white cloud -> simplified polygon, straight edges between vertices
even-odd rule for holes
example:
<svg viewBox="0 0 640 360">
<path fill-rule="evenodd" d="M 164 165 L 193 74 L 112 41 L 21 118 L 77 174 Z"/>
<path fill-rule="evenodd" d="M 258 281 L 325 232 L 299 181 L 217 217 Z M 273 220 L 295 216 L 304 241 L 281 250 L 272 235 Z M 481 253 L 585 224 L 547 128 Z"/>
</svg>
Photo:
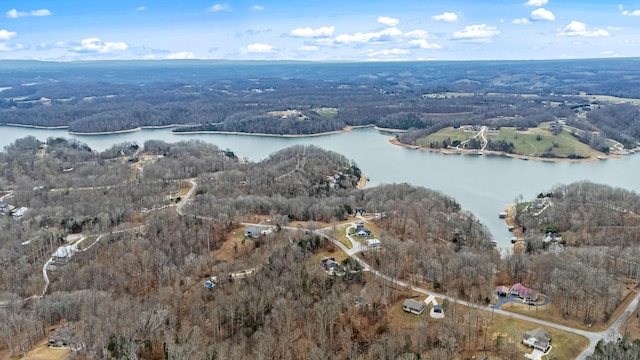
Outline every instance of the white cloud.
<svg viewBox="0 0 640 360">
<path fill-rule="evenodd" d="M 408 38 L 427 39 L 431 38 L 435 38 L 435 36 L 431 34 L 424 30 L 418 29 L 417 30 L 413 30 L 406 33 L 404 33 L 404 36 Z"/>
<path fill-rule="evenodd" d="M 0 51 L 4 52 L 13 51 L 22 50 L 24 49 L 24 45 L 20 43 L 0 43 Z"/>
<path fill-rule="evenodd" d="M 241 52 L 245 54 L 250 53 L 270 53 L 272 52 L 277 48 L 273 46 L 268 44 L 260 43 L 252 43 L 245 47 L 241 48 Z"/>
<path fill-rule="evenodd" d="M 86 38 L 81 41 L 79 45 L 71 47 L 71 51 L 78 53 L 109 53 L 119 51 L 123 51 L 127 49 L 128 45 L 124 42 L 105 42 L 97 38 Z"/>
<path fill-rule="evenodd" d="M 444 12 L 443 14 L 437 15 L 432 16 L 432 19 L 437 21 L 448 22 L 454 22 L 458 21 L 458 17 L 457 14 L 450 12 Z"/>
<path fill-rule="evenodd" d="M 385 29 L 378 32 L 363 33 L 359 32 L 352 35 L 348 34 L 342 34 L 337 36 L 333 41 L 334 43 L 345 44 L 361 44 L 375 42 L 382 42 L 389 41 L 393 38 L 398 38 L 403 35 L 402 31 L 394 27 L 390 27 Z"/>
<path fill-rule="evenodd" d="M 140 6 L 136 8 L 136 11 L 144 11 L 148 9 L 144 6 Z"/>
<path fill-rule="evenodd" d="M 173 60 L 180 59 L 195 59 L 195 55 L 191 52 L 183 51 L 185 52 L 179 52 L 170 54 L 165 57 L 165 59 Z"/>
<path fill-rule="evenodd" d="M 603 55 L 612 55 L 616 52 L 609 50 L 605 51 L 601 51 L 600 54 Z"/>
<path fill-rule="evenodd" d="M 377 18 L 377 22 L 384 25 L 388 26 L 393 27 L 397 26 L 399 23 L 399 19 L 385 16 L 380 16 Z"/>
<path fill-rule="evenodd" d="M 538 7 L 548 4 L 548 0 L 529 0 L 523 5 L 527 6 Z"/>
<path fill-rule="evenodd" d="M 563 29 L 561 30 L 555 35 L 560 36 L 567 36 L 574 37 L 572 36 L 589 37 L 607 37 L 611 35 L 605 30 L 601 29 L 597 29 L 589 30 L 586 24 L 578 21 L 573 21 Z"/>
<path fill-rule="evenodd" d="M 607 26 L 607 30 L 614 31 L 619 31 L 623 29 L 621 27 L 611 26 Z"/>
<path fill-rule="evenodd" d="M 532 11 L 530 16 L 532 20 L 547 21 L 551 21 L 555 20 L 555 15 L 550 11 L 543 8 L 539 8 L 537 9 Z"/>
<path fill-rule="evenodd" d="M 369 57 L 380 57 L 378 56 L 387 57 L 395 57 L 403 55 L 407 55 L 410 54 L 410 51 L 406 49 L 395 48 L 391 49 L 385 49 L 378 51 L 368 50 L 363 53 L 361 53 Z"/>
<path fill-rule="evenodd" d="M 297 28 L 290 31 L 289 35 L 297 37 L 328 37 L 332 36 L 333 32 L 335 31 L 335 27 L 331 26 L 323 26 L 325 27 L 320 27 L 316 29 L 313 29 L 309 27 L 301 28 Z"/>
<path fill-rule="evenodd" d="M 216 4 L 206 9 L 207 12 L 216 12 L 228 10 L 230 9 L 229 5 L 225 4 Z"/>
<path fill-rule="evenodd" d="M 430 43 L 425 39 L 416 39 L 414 40 L 409 41 L 410 45 L 424 49 L 441 49 L 442 47 L 441 45 L 434 43 Z"/>
<path fill-rule="evenodd" d="M 528 19 L 526 18 L 517 18 L 512 21 L 513 24 L 528 24 L 530 23 Z"/>
<path fill-rule="evenodd" d="M 640 10 L 629 11 L 627 10 L 623 10 L 621 13 L 626 16 L 640 16 Z"/>
<path fill-rule="evenodd" d="M 6 12 L 6 17 L 11 18 L 16 18 L 32 16 L 38 17 L 49 16 L 52 14 L 50 10 L 46 9 L 40 9 L 28 11 L 19 11 L 16 9 L 12 9 Z"/>
<path fill-rule="evenodd" d="M 250 10 L 255 11 L 260 11 L 264 10 L 264 7 L 260 5 L 255 5 L 251 7 L 250 6 Z"/>
<path fill-rule="evenodd" d="M 491 42 L 491 38 L 497 35 L 501 32 L 495 27 L 484 24 L 480 24 L 478 25 L 472 25 L 466 26 L 463 30 L 457 31 L 453 33 L 453 39 L 465 41 L 480 42 Z"/>
<path fill-rule="evenodd" d="M 5 29 L 1 29 L 0 32 L 0 40 L 6 41 L 9 40 L 14 37 L 17 36 L 17 32 L 8 31 Z"/>
<path fill-rule="evenodd" d="M 310 45 L 303 45 L 298 48 L 299 51 L 318 51 L 319 49 L 319 47 Z"/>
</svg>

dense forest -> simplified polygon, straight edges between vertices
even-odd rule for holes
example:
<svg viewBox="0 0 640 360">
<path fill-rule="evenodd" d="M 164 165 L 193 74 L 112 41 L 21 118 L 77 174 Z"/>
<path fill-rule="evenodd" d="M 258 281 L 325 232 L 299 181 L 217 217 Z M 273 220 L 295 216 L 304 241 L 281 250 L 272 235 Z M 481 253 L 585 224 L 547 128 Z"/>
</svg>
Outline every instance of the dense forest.
<svg viewBox="0 0 640 360">
<path fill-rule="evenodd" d="M 550 302 L 542 311 L 586 327 L 607 322 L 638 280 L 638 270 L 628 264 L 640 256 L 637 233 L 638 194 L 591 183 L 558 185 L 518 212 L 518 220 L 525 229 L 526 250 L 500 257 L 486 228 L 451 197 L 431 190 L 404 184 L 388 184 L 369 189 L 356 188 L 363 174 L 357 164 L 342 155 L 311 146 L 296 146 L 276 152 L 259 162 L 245 162 L 231 150 L 196 141 L 170 143 L 150 139 L 141 146 L 124 142 L 98 153 L 79 142 L 53 137 L 44 142 L 29 137 L 17 140 L 0 153 L 0 230 L 0 354 L 21 355 L 48 335 L 50 327 L 57 327 L 74 350 L 69 357 L 80 359 L 221 359 L 436 358 L 465 359 L 486 350 L 503 359 L 523 356 L 518 333 L 509 335 L 509 341 L 492 340 L 490 328 L 501 321 L 480 307 L 494 303 L 494 286 L 520 282 L 541 291 Z M 368 209 L 367 226 L 373 227 L 384 248 L 357 254 L 359 258 L 394 281 L 375 276 L 352 258 L 346 257 L 331 239 L 344 231 L 344 224 L 354 220 L 355 209 Z M 442 304 L 448 314 L 444 320 L 402 317 L 401 302 L 412 294 L 393 282 L 402 281 L 469 302 L 475 306 L 459 306 L 446 299 Z M 321 258 L 334 257 L 344 275 L 329 274 L 319 265 Z M 67 262 L 51 264 L 52 255 L 68 245 L 75 249 Z M 242 235 L 254 222 L 273 230 L 256 238 Z M 603 342 L 594 356 L 627 351 Z M 554 237 L 554 246 L 543 240 L 546 233 L 562 234 L 562 241 Z M 217 279 L 213 290 L 202 286 L 207 279 Z"/>
<path fill-rule="evenodd" d="M 369 125 L 409 131 L 400 137 L 401 142 L 412 144 L 417 139 L 446 127 L 464 124 L 475 125 L 529 127 L 560 118 L 580 129 L 598 132 L 598 136 L 615 139 L 631 149 L 639 139 L 637 106 L 627 104 L 617 105 L 607 101 L 589 99 L 588 93 L 640 99 L 637 59 L 582 60 L 517 62 L 308 63 L 286 62 L 281 63 L 259 62 L 190 61 L 57 63 L 2 61 L 0 66 L 8 75 L 0 81 L 0 124 L 13 124 L 68 128 L 72 132 L 86 133 L 128 130 L 146 126 L 180 126 L 173 131 L 217 131 L 278 134 L 311 134 L 340 130 L 348 126 Z M 578 116 L 586 110 L 592 111 L 586 117 Z"/>
<path fill-rule="evenodd" d="M 521 202 L 517 207 L 516 222 L 524 230 L 525 252 L 513 256 L 511 260 L 513 271 L 534 284 L 548 295 L 562 300 L 559 305 L 564 315 L 573 315 L 582 318 L 587 323 L 610 316 L 615 306 L 611 302 L 619 302 L 623 287 L 635 288 L 640 274 L 636 262 L 640 255 L 639 210 L 640 196 L 633 192 L 604 185 L 587 182 L 580 182 L 567 185 L 558 185 L 531 201 Z M 581 280 L 577 283 L 572 281 L 571 277 Z"/>
<path fill-rule="evenodd" d="M 391 305 L 402 300 L 403 293 L 393 284 L 363 272 L 356 262 L 340 261 L 348 276 L 330 276 L 318 266 L 319 255 L 339 256 L 334 245 L 313 230 L 318 222 L 335 223 L 351 215 L 357 206 L 386 213 L 379 223 L 381 238 L 389 244 L 370 261 L 383 270 L 404 277 L 438 268 L 435 278 L 445 292 L 455 293 L 458 287 L 470 288 L 480 300 L 491 296 L 491 276 L 499 258 L 485 229 L 453 199 L 436 192 L 407 185 L 388 185 L 362 191 L 355 188 L 361 174 L 358 166 L 341 155 L 310 146 L 299 146 L 282 150 L 257 163 L 245 163 L 232 152 L 205 143 L 148 141 L 142 147 L 124 142 L 97 154 L 82 143 L 52 137 L 43 143 L 31 137 L 17 140 L 0 154 L 1 190 L 5 206 L 29 208 L 21 217 L 12 210 L 0 218 L 0 257 L 3 269 L 0 278 L 0 352 L 19 356 L 47 335 L 49 326 L 60 326 L 68 343 L 75 349 L 70 358 L 95 359 L 113 358 L 177 359 L 298 358 L 394 358 L 406 352 L 437 358 L 458 356 L 467 346 L 480 347 L 481 336 L 466 333 L 465 324 L 487 327 L 488 320 L 472 308 L 453 316 L 446 322 L 419 325 L 423 332 L 388 325 Z M 229 246 L 243 229 L 241 222 L 256 217 L 268 218 L 282 230 L 257 239 L 246 239 Z M 49 283 L 43 281 L 43 266 L 55 251 L 80 234 L 86 238 L 76 245 L 74 256 L 65 265 L 46 266 Z M 189 205 L 182 209 L 181 190 L 198 185 Z M 229 283 L 229 274 L 252 268 L 252 275 Z M 201 285 L 211 275 L 222 280 L 213 291 Z M 437 263 L 424 262 L 427 255 L 437 256 Z M 357 296 L 369 306 L 353 305 Z M 288 230 L 294 222 L 305 225 Z M 467 280 L 471 270 L 475 280 Z M 511 346 L 500 351 L 515 351 Z"/>
</svg>

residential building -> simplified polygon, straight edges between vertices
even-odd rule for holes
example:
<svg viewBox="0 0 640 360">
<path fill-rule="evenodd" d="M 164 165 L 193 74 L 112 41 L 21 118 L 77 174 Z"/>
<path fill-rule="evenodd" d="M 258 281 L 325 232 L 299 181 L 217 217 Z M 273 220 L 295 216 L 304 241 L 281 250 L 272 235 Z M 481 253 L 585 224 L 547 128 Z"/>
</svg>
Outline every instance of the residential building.
<svg viewBox="0 0 640 360">
<path fill-rule="evenodd" d="M 420 302 L 413 299 L 406 299 L 403 303 L 403 309 L 405 312 L 409 312 L 418 315 L 422 313 L 426 307 L 426 305 L 424 302 Z"/>
<path fill-rule="evenodd" d="M 541 351 L 544 353 L 548 351 L 550 347 L 551 340 L 551 336 L 542 328 L 537 328 L 537 329 L 526 332 L 523 334 L 522 343 L 537 350 Z"/>
</svg>

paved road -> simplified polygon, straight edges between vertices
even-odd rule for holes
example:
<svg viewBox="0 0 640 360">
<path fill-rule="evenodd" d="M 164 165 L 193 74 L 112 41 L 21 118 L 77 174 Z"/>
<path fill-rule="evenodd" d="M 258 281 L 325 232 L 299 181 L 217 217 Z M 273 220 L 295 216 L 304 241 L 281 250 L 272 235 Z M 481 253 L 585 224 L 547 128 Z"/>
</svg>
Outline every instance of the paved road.
<svg viewBox="0 0 640 360">
<path fill-rule="evenodd" d="M 176 209 L 177 213 L 181 216 L 183 215 L 183 209 L 186 204 L 191 198 L 197 188 L 197 184 L 195 180 L 196 179 L 189 179 L 186 181 L 190 182 L 192 186 L 185 196 L 183 196 L 178 204 L 177 203 Z"/>
<path fill-rule="evenodd" d="M 599 332 L 591 332 L 573 328 L 555 323 L 497 309 L 472 303 L 452 297 L 444 295 L 414 286 L 406 282 L 393 278 L 374 269 L 360 258 L 356 256 L 357 252 L 352 249 L 348 249 L 338 240 L 327 235 L 321 230 L 316 230 L 317 233 L 324 236 L 349 256 L 360 264 L 362 268 L 381 278 L 399 286 L 405 287 L 422 294 L 429 296 L 439 297 L 455 303 L 511 318 L 530 322 L 564 331 L 582 336 L 588 339 L 589 345 L 580 353 L 576 359 L 580 360 L 584 360 L 593 353 L 597 344 L 600 340 L 611 341 L 617 340 L 621 337 L 619 331 L 620 327 L 633 312 L 637 307 L 640 300 L 640 292 L 627 307 L 623 313 L 610 327 L 603 331 Z"/>
</svg>

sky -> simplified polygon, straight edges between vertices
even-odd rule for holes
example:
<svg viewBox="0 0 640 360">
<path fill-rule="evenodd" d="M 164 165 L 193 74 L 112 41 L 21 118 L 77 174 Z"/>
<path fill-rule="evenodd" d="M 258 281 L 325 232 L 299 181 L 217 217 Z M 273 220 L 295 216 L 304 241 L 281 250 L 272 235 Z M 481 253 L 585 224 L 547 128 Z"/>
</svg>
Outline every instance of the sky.
<svg viewBox="0 0 640 360">
<path fill-rule="evenodd" d="M 314 61 L 475 60 L 510 60 L 627 57 L 640 57 L 640 0 L 621 2 L 602 0 L 369 0 L 262 0 L 215 1 L 197 0 L 48 0 L 3 0 L 0 4 L 0 59 L 28 59 L 53 61 L 150 59 L 310 60 Z"/>
</svg>

